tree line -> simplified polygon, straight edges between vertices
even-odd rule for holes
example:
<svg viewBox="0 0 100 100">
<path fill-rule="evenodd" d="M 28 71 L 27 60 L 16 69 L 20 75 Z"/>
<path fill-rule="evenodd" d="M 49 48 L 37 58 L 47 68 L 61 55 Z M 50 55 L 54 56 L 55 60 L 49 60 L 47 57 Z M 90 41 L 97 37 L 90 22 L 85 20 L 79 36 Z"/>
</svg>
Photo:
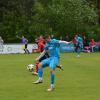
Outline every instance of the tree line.
<svg viewBox="0 0 100 100">
<path fill-rule="evenodd" d="M 10 42 L 19 42 L 20 40 L 16 38 L 16 36 L 20 36 L 21 37 L 23 35 L 28 38 L 29 42 L 33 42 L 36 37 L 42 34 L 42 35 L 47 34 L 52 34 L 56 36 L 57 37 L 61 37 L 59 36 L 65 37 L 66 34 L 70 35 L 70 38 L 74 38 L 72 37 L 77 33 L 81 33 L 85 32 L 87 37 L 94 38 L 99 41 L 100 37 L 100 7 L 97 5 L 100 4 L 99 0 L 97 0 L 99 2 L 94 2 L 95 0 L 0 0 L 0 37 L 1 35 L 6 43 Z"/>
</svg>

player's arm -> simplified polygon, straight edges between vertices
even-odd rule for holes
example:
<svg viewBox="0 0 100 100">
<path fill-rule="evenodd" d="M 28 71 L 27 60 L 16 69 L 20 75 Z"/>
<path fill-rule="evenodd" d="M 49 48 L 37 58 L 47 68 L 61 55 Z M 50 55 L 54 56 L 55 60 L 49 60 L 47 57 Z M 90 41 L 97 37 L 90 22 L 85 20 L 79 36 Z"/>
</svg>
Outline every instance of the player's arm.
<svg viewBox="0 0 100 100">
<path fill-rule="evenodd" d="M 16 35 L 16 38 L 21 39 L 22 39 L 20 36 Z"/>
<path fill-rule="evenodd" d="M 27 40 L 29 39 L 25 38 L 27 42 L 29 41 Z"/>
<path fill-rule="evenodd" d="M 68 42 L 66 41 L 53 39 L 54 44 L 55 43 L 59 43 L 59 44 L 63 43 L 68 44 L 72 43 L 72 41 Z"/>
<path fill-rule="evenodd" d="M 59 40 L 59 44 L 60 43 L 70 44 L 72 42 L 62 41 L 64 40 Z"/>
<path fill-rule="evenodd" d="M 38 60 L 40 59 L 45 55 L 46 51 L 44 50 L 36 59 L 36 61 L 40 61 Z"/>
<path fill-rule="evenodd" d="M 38 61 L 47 53 L 48 49 L 48 44 L 46 44 L 44 50 L 39 56 L 40 57 L 38 57 L 34 60 Z"/>
</svg>

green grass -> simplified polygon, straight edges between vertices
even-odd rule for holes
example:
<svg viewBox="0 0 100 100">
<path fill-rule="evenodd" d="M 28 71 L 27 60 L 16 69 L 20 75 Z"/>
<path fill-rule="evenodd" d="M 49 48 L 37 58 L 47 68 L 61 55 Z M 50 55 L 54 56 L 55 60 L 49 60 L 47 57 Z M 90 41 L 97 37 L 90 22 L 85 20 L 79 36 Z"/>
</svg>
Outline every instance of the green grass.
<svg viewBox="0 0 100 100">
<path fill-rule="evenodd" d="M 75 53 L 63 53 L 65 54 L 61 54 L 61 64 L 63 64 L 64 70 L 65 71 L 59 71 L 57 68 L 56 72 L 55 89 L 53 92 L 46 92 L 47 87 L 48 88 L 50 81 L 50 75 L 49 70 L 48 68 L 44 69 L 44 74 L 43 79 L 44 77 L 44 83 L 38 85 L 32 84 L 32 81 L 37 79 L 39 77 L 31 75 L 31 73 L 27 71 L 26 66 L 27 64 L 34 63 L 34 61 L 35 57 L 39 54 L 34 54 L 26 55 L 22 54 L 10 55 L 0 55 L 0 100 L 100 100 L 100 53 L 82 53 L 81 58 L 77 58 Z"/>
</svg>

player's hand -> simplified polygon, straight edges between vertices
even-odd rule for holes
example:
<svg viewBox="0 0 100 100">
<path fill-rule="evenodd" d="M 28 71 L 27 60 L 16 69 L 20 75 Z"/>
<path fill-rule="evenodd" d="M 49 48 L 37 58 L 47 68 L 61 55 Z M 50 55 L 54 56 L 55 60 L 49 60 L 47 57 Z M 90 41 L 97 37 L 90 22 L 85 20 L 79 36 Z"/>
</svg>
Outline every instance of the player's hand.
<svg viewBox="0 0 100 100">
<path fill-rule="evenodd" d="M 39 59 L 37 58 L 36 57 L 35 62 L 39 62 Z"/>
<path fill-rule="evenodd" d="M 71 44 L 74 42 L 72 41 L 68 42 Z"/>
</svg>

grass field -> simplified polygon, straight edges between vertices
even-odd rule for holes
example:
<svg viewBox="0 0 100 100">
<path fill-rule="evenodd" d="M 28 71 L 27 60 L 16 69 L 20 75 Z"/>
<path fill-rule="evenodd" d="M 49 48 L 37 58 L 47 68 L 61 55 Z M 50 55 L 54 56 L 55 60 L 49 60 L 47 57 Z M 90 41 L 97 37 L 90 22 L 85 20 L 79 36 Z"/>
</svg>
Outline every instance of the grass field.
<svg viewBox="0 0 100 100">
<path fill-rule="evenodd" d="M 50 76 L 49 70 L 48 68 L 44 69 L 44 83 L 38 85 L 32 84 L 33 79 L 34 81 L 39 77 L 31 75 L 31 73 L 27 71 L 26 66 L 26 65 L 31 63 L 35 60 L 33 59 L 39 54 L 32 54 L 26 55 L 22 54 L 10 55 L 0 55 L 0 100 L 100 100 L 100 53 L 82 53 L 81 58 L 77 58 L 75 53 L 63 53 L 65 54 L 61 54 L 61 64 L 63 64 L 64 70 L 65 71 L 61 71 L 57 69 L 56 72 L 55 90 L 52 92 L 46 92 L 47 87 L 48 88 L 50 81 L 49 82 Z"/>
</svg>

